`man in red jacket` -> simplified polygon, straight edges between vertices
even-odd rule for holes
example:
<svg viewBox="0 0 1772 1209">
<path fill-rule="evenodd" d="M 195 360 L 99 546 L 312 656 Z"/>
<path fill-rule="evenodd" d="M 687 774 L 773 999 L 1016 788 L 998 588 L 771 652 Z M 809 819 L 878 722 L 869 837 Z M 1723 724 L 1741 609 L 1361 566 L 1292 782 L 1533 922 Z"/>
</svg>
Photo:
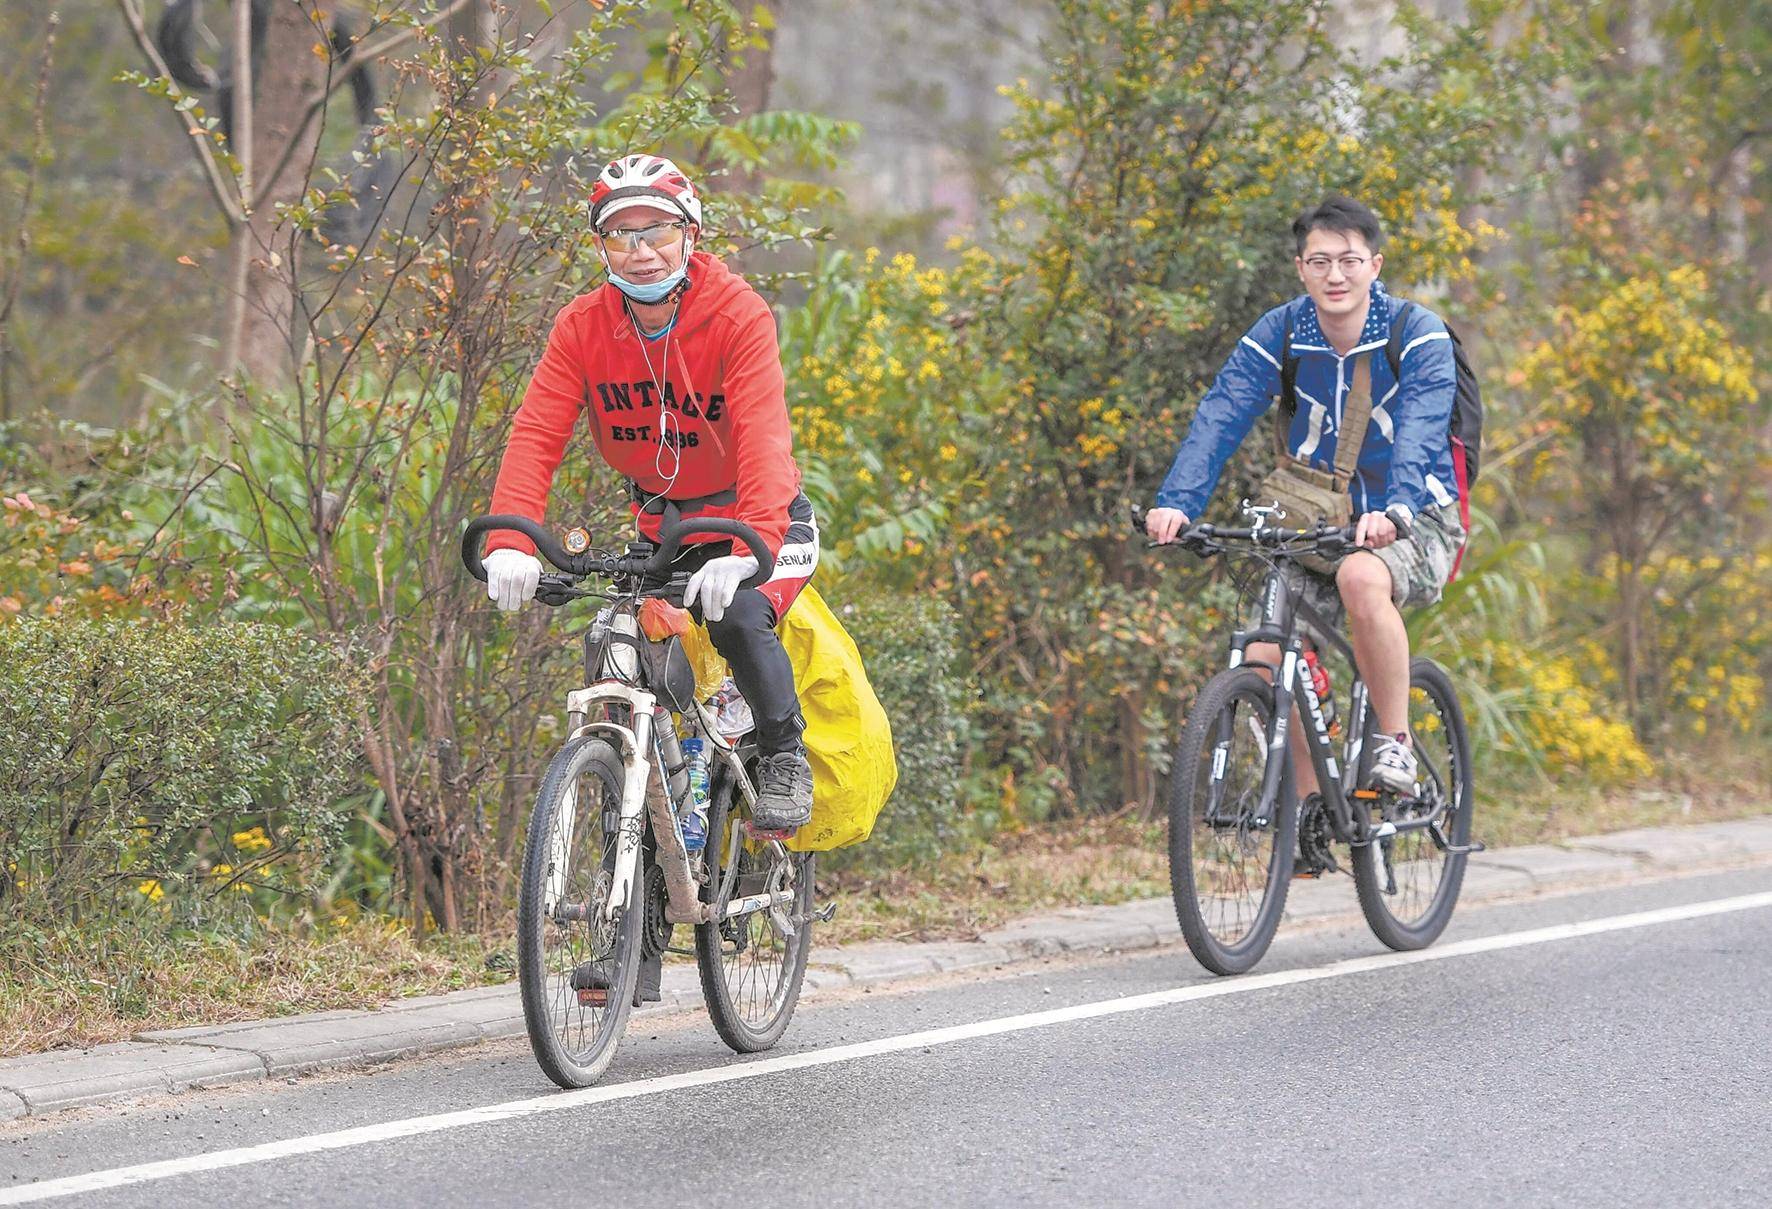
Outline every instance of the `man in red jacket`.
<svg viewBox="0 0 1772 1209">
<path fill-rule="evenodd" d="M 775 324 L 769 306 L 744 280 L 694 245 L 702 229 L 702 208 L 693 186 L 671 161 L 653 155 L 627 155 L 606 165 L 591 195 L 591 219 L 609 281 L 561 310 L 515 420 L 493 494 L 492 511 L 542 519 L 553 476 L 582 413 L 600 455 L 627 478 L 640 531 L 655 538 L 667 501 L 676 503 L 685 517 L 731 517 L 748 524 L 775 553 L 774 577 L 756 589 L 737 587 L 759 564 L 725 540 L 692 539 L 680 561 L 692 574 L 684 603 L 703 620 L 753 712 L 761 758 L 755 824 L 764 829 L 796 828 L 810 818 L 812 781 L 801 737 L 803 726 L 791 665 L 774 628 L 817 567 L 819 532 L 792 450 Z M 541 567 L 527 538 L 503 531 L 489 539 L 487 592 L 501 609 L 516 609 L 534 594 Z"/>
</svg>

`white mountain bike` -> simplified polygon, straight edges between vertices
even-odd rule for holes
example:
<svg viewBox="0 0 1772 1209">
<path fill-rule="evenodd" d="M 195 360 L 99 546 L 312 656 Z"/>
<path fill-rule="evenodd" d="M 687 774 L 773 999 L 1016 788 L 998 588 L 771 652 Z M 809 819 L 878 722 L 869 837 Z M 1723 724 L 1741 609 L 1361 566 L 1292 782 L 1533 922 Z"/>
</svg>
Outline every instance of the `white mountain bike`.
<svg viewBox="0 0 1772 1209">
<path fill-rule="evenodd" d="M 680 605 L 689 575 L 670 571 L 681 541 L 694 533 L 715 534 L 745 543 L 760 567 L 742 586 L 764 583 L 773 571 L 773 555 L 749 527 L 726 518 L 682 522 L 673 507 L 666 515 L 659 543 L 633 542 L 621 553 L 592 549 L 589 533 L 575 528 L 562 541 L 525 516 L 487 516 L 469 522 L 461 557 L 482 582 L 481 535 L 498 529 L 522 532 L 560 573 L 542 575 L 535 599 L 556 607 L 584 597 L 608 601 L 584 640 L 586 686 L 567 694 L 567 738 L 548 766 L 530 819 L 520 879 L 517 926 L 518 973 L 528 1035 L 542 1070 L 561 1087 L 588 1087 L 608 1068 L 632 1007 L 658 995 L 660 964 L 679 925 L 692 924 L 703 995 L 719 1036 L 739 1053 L 768 1049 L 783 1035 L 797 1003 L 812 939 L 813 857 L 786 848 L 787 832 L 758 832 L 749 822 L 756 798 L 753 744 L 748 735 L 731 741 L 717 730 L 711 710 L 696 699 L 694 674 L 678 639 L 649 640 L 639 626 L 639 604 L 655 596 Z M 691 808 L 689 779 L 678 735 L 679 722 L 711 752 L 706 847 L 693 855 L 685 848 L 681 823 Z M 596 576 L 609 586 L 588 590 L 577 585 Z"/>
</svg>

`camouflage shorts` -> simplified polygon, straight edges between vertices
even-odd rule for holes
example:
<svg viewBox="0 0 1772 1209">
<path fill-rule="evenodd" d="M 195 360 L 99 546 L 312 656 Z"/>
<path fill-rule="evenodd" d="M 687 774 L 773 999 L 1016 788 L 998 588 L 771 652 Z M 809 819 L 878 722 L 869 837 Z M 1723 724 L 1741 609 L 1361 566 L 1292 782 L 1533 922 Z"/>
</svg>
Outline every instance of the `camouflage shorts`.
<svg viewBox="0 0 1772 1209">
<path fill-rule="evenodd" d="M 1416 517 L 1411 535 L 1373 552 L 1391 570 L 1392 598 L 1400 609 L 1422 607 L 1438 602 L 1466 536 L 1455 506 L 1429 508 Z M 1293 563 L 1289 568 L 1289 587 L 1337 629 L 1345 627 L 1345 611 L 1332 576 L 1319 575 Z M 1354 552 L 1346 557 L 1365 557 L 1367 552 Z"/>
</svg>

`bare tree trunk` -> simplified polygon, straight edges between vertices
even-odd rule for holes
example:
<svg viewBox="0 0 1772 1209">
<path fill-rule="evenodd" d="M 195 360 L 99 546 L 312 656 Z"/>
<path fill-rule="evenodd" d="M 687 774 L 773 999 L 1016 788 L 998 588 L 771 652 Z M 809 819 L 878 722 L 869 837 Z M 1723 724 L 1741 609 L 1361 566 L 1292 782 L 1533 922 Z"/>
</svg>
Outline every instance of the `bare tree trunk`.
<svg viewBox="0 0 1772 1209">
<path fill-rule="evenodd" d="M 249 95 L 248 136 L 238 140 L 246 162 L 260 167 L 251 184 L 251 207 L 245 226 L 234 231 L 238 290 L 229 301 L 234 310 L 229 327 L 239 333 L 232 364 L 263 384 L 280 384 L 291 379 L 305 339 L 296 331 L 297 254 L 302 240 L 279 217 L 279 208 L 299 200 L 308 185 L 320 124 L 300 128 L 307 95 L 323 86 L 325 59 L 313 51 L 327 36 L 296 0 L 273 0 L 267 15 L 263 57 L 252 88 L 238 90 Z M 237 0 L 245 8 L 250 0 Z"/>
<path fill-rule="evenodd" d="M 1639 567 L 1633 563 L 1627 564 L 1621 559 L 1618 571 L 1619 616 L 1620 628 L 1620 656 L 1627 717 L 1633 731 L 1639 739 L 1644 738 L 1645 719 L 1641 704 L 1641 587 Z"/>
<path fill-rule="evenodd" d="M 30 248 L 29 232 L 36 187 L 43 161 L 42 150 L 47 141 L 45 119 L 55 45 L 60 23 L 59 15 L 53 12 L 48 17 L 48 31 L 41 56 L 32 112 L 32 141 L 13 242 L 15 256 L 0 250 L 0 423 L 12 419 L 12 389 L 9 369 L 12 359 L 10 334 L 12 317 L 25 275 Z"/>
<path fill-rule="evenodd" d="M 251 50 L 252 0 L 234 0 L 235 20 L 233 49 L 234 77 L 232 124 L 232 149 L 239 167 L 238 181 L 240 196 L 249 200 L 253 194 L 253 91 L 255 83 Z M 223 368 L 230 371 L 240 363 L 247 282 L 250 262 L 249 243 L 244 237 L 245 226 L 235 226 L 233 230 L 230 264 L 229 304 L 223 353 Z"/>
<path fill-rule="evenodd" d="M 1156 798 L 1151 767 L 1143 741 L 1142 709 L 1144 694 L 1142 689 L 1129 689 L 1128 693 L 1119 699 L 1117 709 L 1119 716 L 1119 735 L 1123 805 L 1135 805 L 1146 817 L 1154 817 Z"/>
<path fill-rule="evenodd" d="M 775 74 L 773 68 L 773 51 L 776 25 L 787 0 L 760 0 L 752 8 L 768 14 L 769 26 L 759 31 L 764 44 L 759 47 L 747 47 L 729 63 L 725 75 L 725 82 L 736 110 L 737 119 L 768 110 Z"/>
<path fill-rule="evenodd" d="M 747 117 L 768 110 L 774 80 L 773 57 L 775 24 L 788 0 L 757 0 L 754 8 L 767 14 L 768 27 L 759 31 L 764 43 L 761 47 L 748 47 L 729 59 L 723 76 L 736 111 L 727 124 L 735 124 Z M 736 195 L 754 194 L 762 187 L 763 175 L 758 169 L 734 168 L 723 182 L 722 189 Z M 742 271 L 744 267 L 742 255 L 729 258 L 735 270 Z"/>
</svg>

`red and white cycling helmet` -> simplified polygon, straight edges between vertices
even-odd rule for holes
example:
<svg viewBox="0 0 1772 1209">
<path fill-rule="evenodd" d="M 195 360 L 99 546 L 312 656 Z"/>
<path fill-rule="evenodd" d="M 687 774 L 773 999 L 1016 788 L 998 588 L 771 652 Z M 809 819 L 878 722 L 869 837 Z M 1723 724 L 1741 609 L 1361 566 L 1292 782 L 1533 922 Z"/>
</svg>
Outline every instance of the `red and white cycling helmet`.
<svg viewBox="0 0 1772 1209">
<path fill-rule="evenodd" d="M 590 194 L 592 226 L 601 231 L 612 216 L 625 209 L 643 206 L 676 210 L 698 229 L 702 224 L 701 203 L 689 178 L 670 160 L 656 155 L 632 154 L 615 159 L 605 166 Z"/>
</svg>

